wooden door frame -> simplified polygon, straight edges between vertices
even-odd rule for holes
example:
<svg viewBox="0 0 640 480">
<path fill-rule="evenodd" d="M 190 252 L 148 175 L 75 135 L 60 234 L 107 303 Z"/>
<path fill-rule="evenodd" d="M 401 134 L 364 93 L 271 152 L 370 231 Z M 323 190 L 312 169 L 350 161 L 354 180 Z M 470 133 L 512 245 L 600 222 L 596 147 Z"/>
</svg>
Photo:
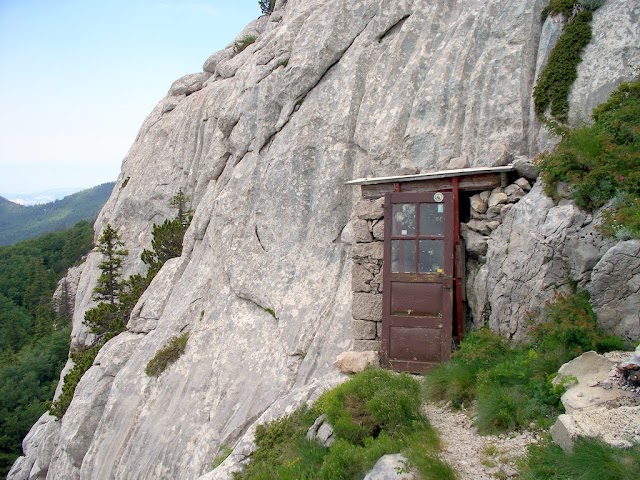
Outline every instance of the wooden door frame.
<svg viewBox="0 0 640 480">
<path fill-rule="evenodd" d="M 383 299 L 382 342 L 381 357 L 383 365 L 397 370 L 418 372 L 430 367 L 430 362 L 406 360 L 393 360 L 389 358 L 391 347 L 390 342 L 391 326 L 399 316 L 393 316 L 391 311 L 392 301 L 391 294 L 392 274 L 395 281 L 415 283 L 436 283 L 442 285 L 442 291 L 443 311 L 448 310 L 450 314 L 449 318 L 442 318 L 440 326 L 440 361 L 448 361 L 451 350 L 451 341 L 453 334 L 454 316 L 458 316 L 458 310 L 454 305 L 453 293 L 458 271 L 456 249 L 459 244 L 459 230 L 457 202 L 457 191 L 449 190 L 440 191 L 445 197 L 444 204 L 450 206 L 446 211 L 447 219 L 443 241 L 451 246 L 445 254 L 445 260 L 448 265 L 444 276 L 437 274 L 431 274 L 391 273 L 392 213 L 392 205 L 400 203 L 440 203 L 433 201 L 433 195 L 438 192 L 422 192 L 418 193 L 400 192 L 395 188 L 396 192 L 385 194 L 385 232 L 383 274 Z M 428 330 L 428 323 L 434 321 L 432 316 L 403 318 L 402 325 L 410 326 L 422 322 L 421 326 Z M 414 239 L 418 242 L 420 235 L 417 230 Z M 455 322 L 458 330 L 460 322 L 457 318 Z M 437 281 L 424 281 L 430 278 Z M 415 261 L 420 262 L 417 256 Z"/>
</svg>

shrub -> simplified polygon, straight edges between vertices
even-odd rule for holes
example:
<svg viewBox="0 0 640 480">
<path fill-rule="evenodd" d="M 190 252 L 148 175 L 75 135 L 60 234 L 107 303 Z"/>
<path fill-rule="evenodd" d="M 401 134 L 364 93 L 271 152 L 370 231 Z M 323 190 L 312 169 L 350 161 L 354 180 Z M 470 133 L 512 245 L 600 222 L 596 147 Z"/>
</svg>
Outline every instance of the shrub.
<svg viewBox="0 0 640 480">
<path fill-rule="evenodd" d="M 578 3 L 583 6 L 586 10 L 593 11 L 591 12 L 595 11 L 602 6 L 605 2 L 605 0 L 578 0 Z"/>
<path fill-rule="evenodd" d="M 148 363 L 145 369 L 145 373 L 149 376 L 153 376 L 158 377 L 163 372 L 172 364 L 177 361 L 184 352 L 189 338 L 189 332 L 183 334 L 172 338 L 164 347 L 157 351 L 153 358 Z"/>
<path fill-rule="evenodd" d="M 311 409 L 304 407 L 288 416 L 257 428 L 255 438 L 258 447 L 244 471 L 235 477 L 241 479 L 361 479 L 381 456 L 388 453 L 404 452 L 425 479 L 454 479 L 456 474 L 438 457 L 439 442 L 436 434 L 420 411 L 419 384 L 407 375 L 398 375 L 382 370 L 369 370 L 356 375 L 347 382 L 324 394 Z M 323 413 L 327 415 L 329 423 L 334 427 L 334 443 L 329 449 L 306 439 L 306 432 L 317 417 Z"/>
<path fill-rule="evenodd" d="M 578 292 L 570 295 L 558 294 L 552 302 L 548 302 L 542 313 L 546 321 L 530 330 L 530 341 L 514 347 L 508 345 L 505 339 L 486 329 L 472 333 L 462 342 L 460 350 L 454 354 L 451 361 L 440 365 L 425 377 L 425 390 L 428 398 L 434 400 L 448 400 L 455 407 L 470 405 L 475 401 L 476 415 L 475 422 L 479 432 L 486 433 L 527 427 L 532 421 L 541 426 L 548 426 L 562 410 L 560 397 L 564 390 L 564 385 L 554 386 L 550 382 L 561 365 L 588 350 L 605 351 L 624 348 L 623 340 L 605 335 L 599 330 L 586 293 Z"/>
<path fill-rule="evenodd" d="M 591 42 L 592 32 L 590 24 L 593 14 L 589 11 L 582 11 L 576 15 L 572 21 L 566 24 L 558 41 L 551 53 L 547 64 L 540 76 L 534 91 L 534 102 L 536 114 L 544 119 L 546 109 L 550 107 L 552 117 L 562 123 L 567 121 L 569 108 L 568 97 L 571 87 L 577 77 L 577 67 L 581 60 L 583 49 Z"/>
<path fill-rule="evenodd" d="M 640 469 L 640 445 L 636 444 L 633 448 L 627 449 L 614 448 L 596 439 L 585 439 L 577 441 L 573 453 L 568 454 L 552 442 L 548 442 L 530 447 L 519 478 L 526 480 L 575 479 L 590 480 L 637 480 Z"/>
<path fill-rule="evenodd" d="M 239 53 L 246 49 L 247 47 L 255 42 L 257 38 L 255 35 L 246 35 L 240 40 L 235 44 L 235 49 L 236 53 Z"/>
<path fill-rule="evenodd" d="M 549 195 L 557 199 L 557 185 L 564 181 L 572 186 L 572 195 L 578 205 L 591 210 L 598 208 L 613 200 L 612 210 L 604 216 L 603 234 L 623 238 L 640 238 L 640 127 L 640 79 L 630 83 L 624 83 L 610 96 L 609 100 L 595 109 L 592 114 L 595 124 L 570 131 L 552 153 L 541 156 L 538 162 Z"/>
<path fill-rule="evenodd" d="M 263 14 L 268 14 L 272 13 L 275 7 L 276 1 L 277 0 L 259 0 L 259 5 Z"/>
<path fill-rule="evenodd" d="M 99 343 L 87 349 L 81 350 L 71 353 L 71 358 L 74 362 L 74 366 L 70 370 L 64 377 L 62 391 L 60 395 L 51 405 L 49 409 L 50 414 L 56 417 L 59 421 L 66 412 L 73 398 L 74 393 L 78 383 L 86 371 L 92 366 L 96 356 L 103 344 Z"/>
</svg>

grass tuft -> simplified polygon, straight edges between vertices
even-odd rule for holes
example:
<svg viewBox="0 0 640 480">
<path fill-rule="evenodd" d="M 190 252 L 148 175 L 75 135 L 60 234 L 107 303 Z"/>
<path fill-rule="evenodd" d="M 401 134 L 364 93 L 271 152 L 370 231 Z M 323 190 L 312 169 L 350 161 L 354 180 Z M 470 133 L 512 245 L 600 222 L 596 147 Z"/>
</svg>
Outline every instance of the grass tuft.
<svg viewBox="0 0 640 480">
<path fill-rule="evenodd" d="M 510 346 L 505 339 L 487 329 L 480 330 L 469 335 L 454 354 L 451 361 L 440 365 L 425 377 L 425 392 L 428 399 L 449 401 L 455 407 L 475 405 L 475 423 L 480 433 L 492 433 L 527 428 L 532 421 L 541 427 L 550 426 L 562 409 L 560 398 L 567 384 L 555 386 L 550 383 L 561 365 L 587 351 L 594 350 L 601 352 L 625 348 L 623 340 L 603 334 L 598 328 L 586 292 L 577 292 L 571 295 L 557 294 L 553 302 L 548 302 L 543 312 L 545 322 L 532 328 L 529 341 L 517 346 Z"/>
<path fill-rule="evenodd" d="M 168 368 L 171 364 L 175 363 L 184 352 L 189 338 L 189 332 L 183 334 L 172 338 L 164 347 L 157 351 L 153 358 L 148 363 L 145 369 L 145 373 L 149 376 L 153 376 L 157 377 Z"/>
<path fill-rule="evenodd" d="M 614 448 L 596 439 L 585 439 L 577 441 L 573 453 L 567 454 L 559 447 L 551 442 L 529 447 L 529 452 L 521 473 L 521 480 L 581 479 L 579 480 L 636 480 L 640 471 L 640 445 L 636 444 L 633 448 L 628 449 Z"/>
<path fill-rule="evenodd" d="M 254 35 L 247 35 L 235 43 L 235 52 L 238 53 L 242 52 L 244 50 L 249 46 L 254 43 L 257 39 L 258 38 Z"/>
</svg>

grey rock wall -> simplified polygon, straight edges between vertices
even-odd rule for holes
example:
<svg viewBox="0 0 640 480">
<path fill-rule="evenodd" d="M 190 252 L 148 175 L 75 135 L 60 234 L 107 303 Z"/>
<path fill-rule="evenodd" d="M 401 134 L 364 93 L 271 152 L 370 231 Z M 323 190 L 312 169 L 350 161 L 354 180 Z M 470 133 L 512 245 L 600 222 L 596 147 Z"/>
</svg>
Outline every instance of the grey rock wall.
<svg viewBox="0 0 640 480">
<path fill-rule="evenodd" d="M 553 44 L 541 45 L 540 12 L 546 0 L 399 0 L 291 0 L 279 2 L 275 13 L 252 22 L 236 40 L 251 32 L 258 40 L 239 53 L 233 45 L 207 59 L 202 73 L 181 78 L 146 119 L 123 163 L 117 186 L 96 222 L 97 236 L 108 222 L 119 230 L 131 254 L 125 266 L 128 275 L 143 270 L 138 254 L 150 244 L 152 225 L 172 215 L 167 200 L 181 188 L 193 198 L 194 219 L 186 235 L 183 256 L 167 264 L 138 303 L 130 321 L 130 330 L 109 342 L 81 382 L 63 421 L 34 427 L 32 438 L 9 478 L 41 478 L 56 479 L 193 479 L 207 473 L 220 447 L 250 436 L 254 423 L 274 405 L 333 372 L 335 355 L 351 348 L 351 244 L 343 238 L 358 192 L 343 183 L 355 177 L 440 169 L 462 156 L 470 166 L 494 165 L 520 155 L 532 157 L 555 143 L 531 117 L 531 96 L 536 69 Z M 488 315 L 493 327 L 517 337 L 521 323 L 518 316 L 543 301 L 550 286 L 592 261 L 562 250 L 565 240 L 580 237 L 589 219 L 573 206 L 554 207 L 537 186 L 506 214 L 504 223 L 491 234 L 486 263 L 473 282 L 475 313 Z M 88 256 L 78 285 L 72 339 L 74 346 L 92 341 L 82 323 L 98 273 L 98 254 Z M 184 355 L 157 379 L 145 376 L 144 366 L 173 335 L 189 330 L 190 338 Z M 633 36 L 620 48 L 600 50 L 599 57 L 626 58 L 610 78 L 623 78 L 625 64 L 640 63 Z M 600 15 L 602 23 L 635 13 L 635 0 L 621 0 Z M 46 452 L 30 447 L 40 435 Z M 206 478 L 228 478 L 222 469 Z M 533 255 L 516 257 L 514 246 Z M 600 251 L 601 244 L 588 241 L 589 247 Z"/>
</svg>

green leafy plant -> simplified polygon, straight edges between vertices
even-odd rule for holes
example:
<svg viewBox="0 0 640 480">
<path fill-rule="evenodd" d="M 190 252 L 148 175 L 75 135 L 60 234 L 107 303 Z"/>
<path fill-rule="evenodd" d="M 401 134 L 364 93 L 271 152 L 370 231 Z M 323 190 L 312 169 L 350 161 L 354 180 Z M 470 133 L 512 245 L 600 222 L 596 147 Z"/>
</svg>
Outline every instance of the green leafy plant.
<svg viewBox="0 0 640 480">
<path fill-rule="evenodd" d="M 164 347 L 157 351 L 153 358 L 148 363 L 145 369 L 145 373 L 149 376 L 153 376 L 157 377 L 167 369 L 171 365 L 177 361 L 184 352 L 189 338 L 189 333 L 186 332 L 181 335 L 173 337 Z"/>
<path fill-rule="evenodd" d="M 257 38 L 255 35 L 247 35 L 235 43 L 235 49 L 236 53 L 239 53 L 246 49 L 249 46 L 255 42 Z"/>
</svg>

